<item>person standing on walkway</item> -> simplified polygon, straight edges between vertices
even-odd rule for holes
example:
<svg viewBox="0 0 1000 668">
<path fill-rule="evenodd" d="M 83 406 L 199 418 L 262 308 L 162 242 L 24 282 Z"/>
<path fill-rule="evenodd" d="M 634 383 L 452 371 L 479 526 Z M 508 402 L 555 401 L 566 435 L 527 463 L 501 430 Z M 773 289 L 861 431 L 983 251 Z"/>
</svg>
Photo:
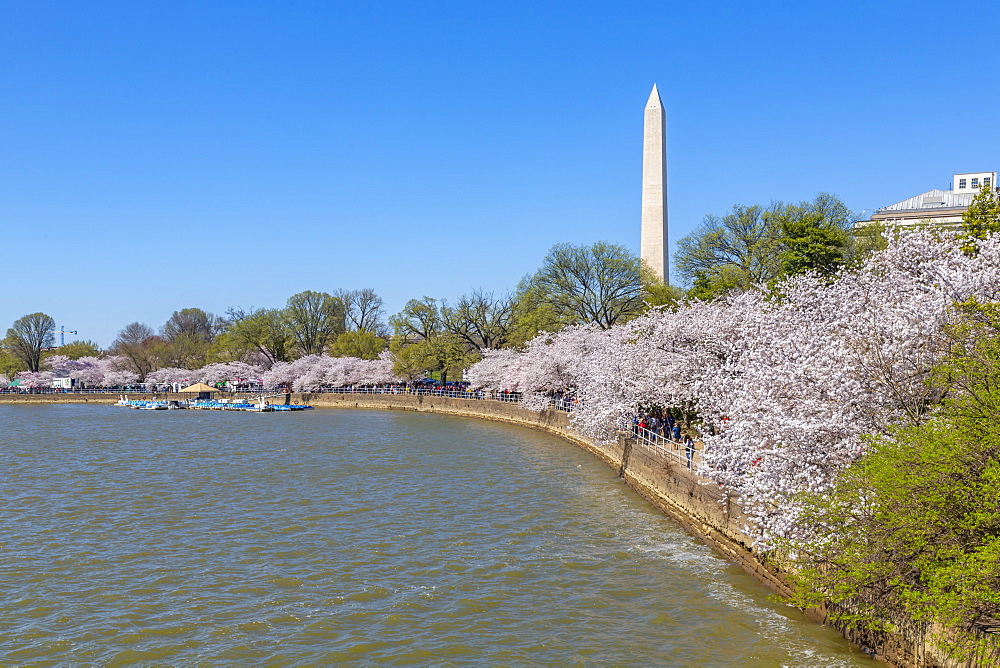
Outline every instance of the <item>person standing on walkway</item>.
<svg viewBox="0 0 1000 668">
<path fill-rule="evenodd" d="M 687 435 L 684 442 L 685 443 L 685 447 L 687 463 L 687 468 L 690 470 L 692 467 L 692 462 L 695 444 L 691 436 Z"/>
</svg>

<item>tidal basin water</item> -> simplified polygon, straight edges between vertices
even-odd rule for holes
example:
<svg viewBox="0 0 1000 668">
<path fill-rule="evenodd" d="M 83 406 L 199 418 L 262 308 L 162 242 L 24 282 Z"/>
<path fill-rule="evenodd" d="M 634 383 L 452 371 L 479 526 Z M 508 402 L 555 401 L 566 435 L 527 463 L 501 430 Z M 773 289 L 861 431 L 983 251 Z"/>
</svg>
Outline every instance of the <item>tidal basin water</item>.
<svg viewBox="0 0 1000 668">
<path fill-rule="evenodd" d="M 0 664 L 147 662 L 531 664 L 706 665 L 867 665 L 871 662 L 832 630 L 812 624 L 645 502 L 593 457 L 558 438 L 518 427 L 468 419 L 409 413 L 330 409 L 283 414 L 127 410 L 108 406 L 56 405 L 0 405 Z"/>
</svg>

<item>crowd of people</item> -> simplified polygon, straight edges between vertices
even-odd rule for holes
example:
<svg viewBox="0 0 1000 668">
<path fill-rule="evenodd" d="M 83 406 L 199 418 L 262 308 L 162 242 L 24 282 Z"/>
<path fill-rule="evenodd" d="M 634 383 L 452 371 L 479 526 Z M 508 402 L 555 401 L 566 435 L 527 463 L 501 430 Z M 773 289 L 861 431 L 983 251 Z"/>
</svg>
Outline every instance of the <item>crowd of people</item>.
<svg viewBox="0 0 1000 668">
<path fill-rule="evenodd" d="M 683 444 L 688 469 L 692 469 L 692 462 L 695 450 L 695 443 L 691 432 L 684 433 L 681 421 L 677 419 L 667 411 L 657 409 L 638 414 L 633 419 L 633 434 L 637 439 L 641 435 L 647 438 L 660 439 L 671 441 L 676 444 Z"/>
</svg>

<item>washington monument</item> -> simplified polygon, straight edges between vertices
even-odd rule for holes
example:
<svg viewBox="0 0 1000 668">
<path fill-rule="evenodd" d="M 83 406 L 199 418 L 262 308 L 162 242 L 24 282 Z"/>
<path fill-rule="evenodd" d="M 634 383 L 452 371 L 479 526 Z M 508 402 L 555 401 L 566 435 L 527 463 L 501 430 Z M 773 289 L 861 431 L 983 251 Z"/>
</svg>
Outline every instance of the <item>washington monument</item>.
<svg viewBox="0 0 1000 668">
<path fill-rule="evenodd" d="M 644 126 L 640 255 L 642 260 L 650 267 L 657 276 L 665 282 L 669 280 L 668 252 L 668 224 L 666 170 L 665 119 L 662 103 L 655 83 L 646 105 L 644 115 Z"/>
</svg>

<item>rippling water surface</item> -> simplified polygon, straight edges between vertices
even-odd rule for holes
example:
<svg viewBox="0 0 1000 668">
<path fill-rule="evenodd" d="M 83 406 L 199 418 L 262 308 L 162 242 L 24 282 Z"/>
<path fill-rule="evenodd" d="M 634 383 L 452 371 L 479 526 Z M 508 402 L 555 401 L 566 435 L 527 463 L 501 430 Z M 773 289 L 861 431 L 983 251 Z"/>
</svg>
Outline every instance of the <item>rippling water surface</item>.
<svg viewBox="0 0 1000 668">
<path fill-rule="evenodd" d="M 433 415 L 333 409 L 284 414 L 128 410 L 107 406 L 7 406 L 0 406 L 0 659 L 4 663 L 99 662 L 211 662 L 584 663 L 704 665 L 863 665 L 869 662 L 832 631 L 813 625 L 652 508 L 591 456 L 556 437 L 513 426 Z"/>
</svg>

